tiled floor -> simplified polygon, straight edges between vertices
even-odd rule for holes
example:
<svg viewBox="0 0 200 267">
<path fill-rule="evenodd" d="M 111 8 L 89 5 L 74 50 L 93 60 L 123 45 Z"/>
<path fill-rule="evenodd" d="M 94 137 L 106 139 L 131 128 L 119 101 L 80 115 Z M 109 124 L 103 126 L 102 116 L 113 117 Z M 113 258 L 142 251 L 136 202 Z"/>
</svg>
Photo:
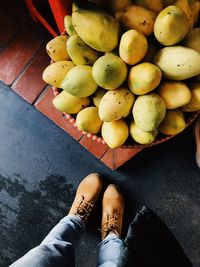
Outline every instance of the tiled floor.
<svg viewBox="0 0 200 267">
<path fill-rule="evenodd" d="M 53 94 L 52 88 L 46 86 L 41 77 L 43 71 L 49 63 L 49 58 L 45 50 L 45 45 L 52 37 L 43 29 L 41 25 L 33 22 L 28 15 L 26 8 L 22 3 L 22 9 L 23 17 L 14 15 L 9 10 L 7 4 L 4 4 L 2 10 L 2 15 L 0 24 L 5 32 L 4 37 L 0 39 L 1 54 L 0 55 L 0 80 L 11 87 L 19 95 L 28 102 L 33 105 L 55 123 L 78 141 L 84 147 L 111 169 L 115 169 L 122 165 L 136 154 L 140 150 L 134 149 L 117 149 L 113 150 L 108 148 L 107 144 L 102 144 L 88 138 L 76 129 L 70 122 L 66 120 L 60 112 L 56 110 L 52 104 Z M 16 24 L 14 28 L 12 28 L 12 24 Z"/>
<path fill-rule="evenodd" d="M 195 147 L 191 128 L 173 140 L 167 143 L 141 152 L 132 160 L 115 172 L 108 169 L 101 161 L 111 168 L 122 164 L 134 155 L 135 151 L 118 149 L 114 151 L 102 144 L 97 149 L 92 140 L 82 135 L 72 124 L 68 123 L 61 113 L 54 109 L 51 103 L 53 96 L 52 89 L 44 84 L 41 78 L 42 69 L 49 64 L 49 59 L 45 52 L 45 44 L 51 37 L 41 26 L 30 19 L 23 1 L 14 1 L 8 0 L 1 3 L 0 16 L 0 80 L 0 139 L 0 243 L 4 245 L 0 250 L 0 267 L 4 267 L 23 254 L 32 247 L 38 244 L 55 223 L 67 213 L 73 198 L 77 186 L 83 177 L 90 172 L 99 172 L 103 174 L 106 182 L 118 183 L 126 197 L 125 225 L 124 233 L 127 229 L 127 225 L 132 219 L 137 209 L 145 204 L 158 213 L 164 220 L 179 240 L 185 251 L 196 267 L 200 266 L 200 227 L 199 170 L 195 164 Z M 88 231 L 81 240 L 77 257 L 77 266 L 88 267 L 95 266 L 99 238 L 100 212 L 97 208 L 89 225 Z M 87 152 L 83 147 L 89 149 L 100 161 Z M 123 161 L 120 155 L 124 154 Z"/>
</svg>

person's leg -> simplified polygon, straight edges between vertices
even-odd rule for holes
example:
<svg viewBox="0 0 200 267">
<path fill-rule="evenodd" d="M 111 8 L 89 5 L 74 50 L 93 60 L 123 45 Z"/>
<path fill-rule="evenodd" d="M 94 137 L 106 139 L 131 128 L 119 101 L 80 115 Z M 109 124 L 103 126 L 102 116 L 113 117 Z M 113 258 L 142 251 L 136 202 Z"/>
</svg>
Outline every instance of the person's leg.
<svg viewBox="0 0 200 267">
<path fill-rule="evenodd" d="M 117 266 L 118 260 L 120 255 L 122 244 L 123 246 L 123 242 L 119 237 L 119 236 L 113 233 L 109 234 L 108 234 L 104 240 L 99 244 L 99 257 L 97 266 L 104 267 L 113 267 Z"/>
<path fill-rule="evenodd" d="M 51 231 L 38 247 L 31 250 L 24 256 L 11 265 L 10 267 L 65 267 L 75 267 L 74 249 L 82 233 L 85 229 L 85 223 L 87 220 L 98 197 L 102 187 L 102 183 L 100 175 L 96 174 L 90 174 L 81 182 L 77 190 L 76 196 L 69 212 L 68 216 L 64 217 Z"/>
<path fill-rule="evenodd" d="M 123 242 L 120 238 L 122 227 L 123 216 L 124 208 L 124 203 L 122 195 L 119 190 L 119 188 L 114 185 L 109 185 L 106 190 L 103 197 L 102 214 L 101 237 L 102 241 L 99 245 L 99 255 L 98 259 L 97 266 L 102 267 L 113 267 L 117 266 Z"/>
<path fill-rule="evenodd" d="M 38 247 L 36 247 L 31 250 L 21 258 L 11 265 L 10 267 L 30 267 L 34 266 L 34 267 L 38 266 L 44 267 L 49 266 L 47 267 L 60 266 L 58 267 L 64 266 L 75 267 L 74 249 L 82 233 L 85 229 L 85 223 L 79 216 L 75 215 L 68 215 L 61 220 L 51 231 Z"/>
</svg>

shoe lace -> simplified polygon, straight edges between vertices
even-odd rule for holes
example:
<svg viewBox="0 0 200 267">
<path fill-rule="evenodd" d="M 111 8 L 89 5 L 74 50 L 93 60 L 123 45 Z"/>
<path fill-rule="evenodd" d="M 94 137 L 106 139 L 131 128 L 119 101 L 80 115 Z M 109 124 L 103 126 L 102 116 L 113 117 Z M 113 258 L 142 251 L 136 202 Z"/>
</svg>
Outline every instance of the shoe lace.
<svg viewBox="0 0 200 267">
<path fill-rule="evenodd" d="M 110 231 L 111 233 L 111 231 L 118 235 L 119 235 L 119 214 L 118 212 L 114 212 L 114 213 L 115 214 L 111 215 L 108 213 L 107 212 L 106 219 L 106 220 L 104 224 L 103 224 L 101 229 L 100 229 L 102 234 L 105 236 L 107 236 Z"/>
<path fill-rule="evenodd" d="M 77 210 L 76 215 L 77 215 L 82 218 L 82 219 L 87 220 L 87 219 L 89 216 L 94 206 L 94 202 L 92 201 L 90 202 L 86 201 L 83 195 L 81 195 L 81 200 L 79 201 L 77 205 L 77 209 L 75 210 Z"/>
</svg>

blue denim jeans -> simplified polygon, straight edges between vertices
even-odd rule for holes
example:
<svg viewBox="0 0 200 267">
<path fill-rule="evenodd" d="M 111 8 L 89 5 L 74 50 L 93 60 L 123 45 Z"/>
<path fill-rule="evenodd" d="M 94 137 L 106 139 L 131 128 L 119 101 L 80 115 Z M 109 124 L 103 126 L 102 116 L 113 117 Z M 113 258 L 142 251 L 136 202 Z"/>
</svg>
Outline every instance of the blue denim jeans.
<svg viewBox="0 0 200 267">
<path fill-rule="evenodd" d="M 75 267 L 75 259 L 74 250 L 79 239 L 81 235 L 85 230 L 85 223 L 81 219 L 81 218 L 75 215 L 68 215 L 61 220 L 50 232 L 42 242 L 39 246 L 36 247 L 31 250 L 21 258 L 9 266 L 12 267 L 67 267 Z M 118 238 L 115 234 L 109 234 L 99 245 L 99 254 L 97 266 L 104 267 L 112 267 L 117 266 L 118 259 L 120 254 L 120 249 L 122 245 L 122 240 Z"/>
</svg>

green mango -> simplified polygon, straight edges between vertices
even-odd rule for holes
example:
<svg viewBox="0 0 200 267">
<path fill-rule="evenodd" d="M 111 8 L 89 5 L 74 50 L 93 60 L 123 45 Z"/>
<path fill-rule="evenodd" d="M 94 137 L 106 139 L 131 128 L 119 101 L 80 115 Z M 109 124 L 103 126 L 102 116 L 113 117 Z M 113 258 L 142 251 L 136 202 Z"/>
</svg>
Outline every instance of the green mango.
<svg viewBox="0 0 200 267">
<path fill-rule="evenodd" d="M 76 31 L 83 41 L 97 51 L 106 52 L 112 51 L 118 45 L 119 41 L 120 30 L 120 26 L 116 19 L 110 15 L 98 10 L 95 11 L 87 9 L 81 9 L 72 13 L 72 23 Z"/>
<path fill-rule="evenodd" d="M 71 36 L 75 34 L 77 34 L 75 29 L 74 28 L 72 23 L 72 19 L 70 15 L 66 15 L 64 18 L 64 23 L 65 29 L 68 35 Z"/>
<path fill-rule="evenodd" d="M 164 102 L 160 96 L 154 93 L 150 93 L 150 94 L 139 96 L 136 100 L 133 107 L 133 116 L 135 123 L 138 127 L 144 131 L 155 131 L 164 118 L 166 113 L 166 108 Z"/>
<path fill-rule="evenodd" d="M 61 84 L 61 88 L 65 90 L 72 95 L 79 97 L 86 97 L 91 95 L 97 90 L 98 86 L 95 82 L 92 76 L 92 67 L 88 66 L 77 66 L 75 67 L 69 71 L 64 79 Z"/>
<path fill-rule="evenodd" d="M 88 46 L 77 34 L 70 37 L 67 42 L 67 51 L 70 57 L 74 64 L 79 65 L 93 65 L 94 63 L 100 55 L 100 53 L 96 51 L 89 46 Z"/>
<path fill-rule="evenodd" d="M 125 81 L 127 74 L 127 67 L 123 60 L 121 58 L 110 53 L 107 53 L 107 54 L 99 58 L 94 64 L 92 70 L 93 77 L 97 84 L 103 88 L 109 90 L 115 89 L 121 86 L 124 81 Z"/>
</svg>

